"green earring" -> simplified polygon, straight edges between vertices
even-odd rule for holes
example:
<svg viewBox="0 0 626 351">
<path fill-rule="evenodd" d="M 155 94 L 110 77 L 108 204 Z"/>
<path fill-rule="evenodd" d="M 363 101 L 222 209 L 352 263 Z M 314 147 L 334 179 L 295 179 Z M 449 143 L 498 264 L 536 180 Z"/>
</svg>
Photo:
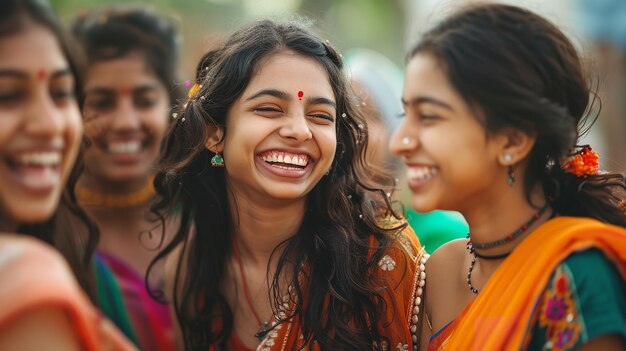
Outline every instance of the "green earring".
<svg viewBox="0 0 626 351">
<path fill-rule="evenodd" d="M 212 157 L 211 162 L 211 166 L 219 168 L 224 167 L 224 159 L 217 153 Z"/>
<path fill-rule="evenodd" d="M 516 180 L 514 171 L 513 166 L 509 166 L 508 169 L 508 174 L 507 183 L 508 183 L 510 187 L 512 187 Z"/>
</svg>

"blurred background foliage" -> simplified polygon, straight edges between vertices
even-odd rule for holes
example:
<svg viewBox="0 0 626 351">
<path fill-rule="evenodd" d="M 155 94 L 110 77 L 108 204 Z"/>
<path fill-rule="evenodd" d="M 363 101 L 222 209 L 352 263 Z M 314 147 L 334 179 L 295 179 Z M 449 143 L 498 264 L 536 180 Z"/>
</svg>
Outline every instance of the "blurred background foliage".
<svg viewBox="0 0 626 351">
<path fill-rule="evenodd" d="M 220 39 L 240 26 L 255 19 L 266 17 L 304 16 L 312 19 L 323 35 L 342 51 L 355 47 L 369 48 L 382 53 L 398 64 L 402 64 L 404 48 L 404 19 L 406 6 L 404 0 L 154 0 L 141 2 L 117 0 L 51 0 L 52 5 L 65 23 L 71 23 L 74 17 L 83 11 L 114 3 L 144 4 L 151 6 L 173 18 L 178 25 L 183 39 L 182 72 L 187 78 L 192 75 L 197 61 L 207 49 L 217 45 Z"/>
</svg>

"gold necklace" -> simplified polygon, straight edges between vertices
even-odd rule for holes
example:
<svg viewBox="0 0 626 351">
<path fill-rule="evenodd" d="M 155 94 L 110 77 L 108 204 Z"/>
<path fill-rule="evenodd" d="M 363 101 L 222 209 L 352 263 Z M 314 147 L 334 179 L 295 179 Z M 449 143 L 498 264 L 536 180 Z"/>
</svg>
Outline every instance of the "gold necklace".
<svg viewBox="0 0 626 351">
<path fill-rule="evenodd" d="M 145 203 L 154 196 L 155 192 L 153 181 L 154 177 L 151 177 L 147 184 L 140 189 L 131 193 L 120 195 L 99 193 L 83 186 L 77 185 L 75 190 L 77 198 L 81 204 L 89 206 L 100 206 L 112 208 L 122 208 L 133 207 Z"/>
</svg>

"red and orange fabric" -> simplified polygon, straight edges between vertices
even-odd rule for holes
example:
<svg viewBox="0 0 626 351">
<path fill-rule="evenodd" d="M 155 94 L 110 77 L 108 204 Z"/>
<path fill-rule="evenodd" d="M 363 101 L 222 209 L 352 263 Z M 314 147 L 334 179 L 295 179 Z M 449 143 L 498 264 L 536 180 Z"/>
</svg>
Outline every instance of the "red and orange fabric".
<svg viewBox="0 0 626 351">
<path fill-rule="evenodd" d="M 415 345 L 419 345 L 418 336 L 418 317 L 414 316 L 416 302 L 422 301 L 418 298 L 421 293 L 425 279 L 424 264 L 428 255 L 422 247 L 412 229 L 408 227 L 393 239 L 389 250 L 378 263 L 375 274 L 379 275 L 387 290 L 382 295 L 386 301 L 387 310 L 385 319 L 377 322 L 382 335 L 389 340 L 386 344 L 379 347 L 383 350 L 413 350 Z M 256 350 L 263 351 L 319 350 L 318 344 L 302 348 L 301 327 L 300 321 L 295 317 L 288 322 L 276 325 L 259 344 Z M 240 351 L 250 351 L 238 341 L 236 334 L 231 336 L 229 343 L 229 350 Z M 372 246 L 375 240 L 373 235 L 371 241 Z"/>
<path fill-rule="evenodd" d="M 385 345 L 381 345 L 382 350 L 413 350 L 413 346 L 417 344 L 417 325 L 412 329 L 414 318 L 413 313 L 418 292 L 425 277 L 422 260 L 427 257 L 412 229 L 408 227 L 394 239 L 389 252 L 379 261 L 377 272 L 390 289 L 383 296 L 386 300 L 387 311 L 385 320 L 377 322 L 382 333 L 390 341 Z M 287 323 L 278 326 L 266 336 L 257 349 L 265 351 L 283 351 L 299 349 L 302 345 L 300 320 L 294 319 Z M 320 350 L 315 343 L 311 348 L 307 347 L 303 350 Z"/>
<path fill-rule="evenodd" d="M 432 338 L 428 349 L 441 351 L 450 350 L 522 350 L 528 341 L 528 333 L 532 326 L 539 302 L 546 297 L 546 288 L 552 276 L 559 282 L 558 268 L 563 261 L 571 255 L 592 248 L 597 249 L 615 264 L 622 278 L 626 277 L 626 229 L 606 224 L 590 218 L 566 217 L 559 217 L 545 223 L 528 236 L 502 264 L 492 276 L 485 287 L 471 304 L 467 306 L 457 318 Z M 564 289 L 560 289 L 557 283 L 557 292 L 565 294 Z"/>
<path fill-rule="evenodd" d="M 110 322 L 102 318 L 97 310 L 91 303 L 79 286 L 62 256 L 52 248 L 34 239 L 24 238 L 2 234 L 0 241 L 0 299 L 0 330 L 9 326 L 12 322 L 29 313 L 42 309 L 57 309 L 64 312 L 72 323 L 72 327 L 82 350 L 95 351 L 105 350 L 110 351 L 123 351 L 136 349 Z"/>
</svg>

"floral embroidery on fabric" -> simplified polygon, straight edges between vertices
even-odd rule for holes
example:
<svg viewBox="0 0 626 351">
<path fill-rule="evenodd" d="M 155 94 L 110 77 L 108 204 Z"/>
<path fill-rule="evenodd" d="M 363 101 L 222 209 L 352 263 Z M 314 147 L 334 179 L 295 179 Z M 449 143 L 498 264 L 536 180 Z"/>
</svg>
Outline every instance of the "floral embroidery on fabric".
<svg viewBox="0 0 626 351">
<path fill-rule="evenodd" d="M 570 286 L 570 282 L 569 278 L 561 266 L 556 271 L 553 280 L 544 295 L 539 315 L 539 326 L 546 328 L 546 343 L 543 348 L 557 351 L 571 349 L 577 342 L 579 338 L 581 329 L 578 318 L 578 314 Z"/>
<path fill-rule="evenodd" d="M 396 263 L 389 255 L 385 255 L 379 262 L 379 267 L 384 271 L 391 271 L 395 268 L 396 264 Z"/>
<path fill-rule="evenodd" d="M 402 351 L 408 351 L 409 349 L 409 348 L 408 344 L 397 343 L 399 344 L 396 347 L 397 350 Z"/>
<path fill-rule="evenodd" d="M 380 351 L 387 351 L 389 350 L 388 346 L 388 342 L 384 340 L 383 339 L 380 343 L 380 344 L 376 342 L 373 343 L 373 350 Z"/>
<path fill-rule="evenodd" d="M 383 214 L 379 217 L 378 224 L 381 228 L 386 229 L 391 229 L 398 228 L 406 222 L 407 221 L 403 218 L 397 218 L 394 216 L 388 213 L 384 214 Z"/>
<path fill-rule="evenodd" d="M 272 328 L 258 346 L 256 351 L 270 351 L 272 346 L 276 344 L 275 340 L 278 335 L 278 330 L 282 329 L 282 325 L 277 323 L 279 320 L 275 315 L 276 321 L 272 322 Z"/>
<path fill-rule="evenodd" d="M 405 251 L 409 257 L 411 261 L 416 261 L 418 257 L 419 252 L 416 252 L 413 247 L 409 238 L 408 239 L 404 233 L 399 233 L 396 239 Z"/>
</svg>

